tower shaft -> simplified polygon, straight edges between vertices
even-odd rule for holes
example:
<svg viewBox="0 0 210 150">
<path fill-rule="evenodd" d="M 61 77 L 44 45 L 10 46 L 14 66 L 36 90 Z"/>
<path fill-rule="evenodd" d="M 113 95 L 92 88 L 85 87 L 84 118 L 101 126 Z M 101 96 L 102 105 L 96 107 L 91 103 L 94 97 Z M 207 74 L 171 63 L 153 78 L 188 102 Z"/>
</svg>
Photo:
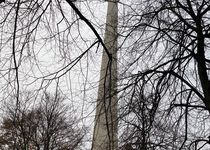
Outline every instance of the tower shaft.
<svg viewBox="0 0 210 150">
<path fill-rule="evenodd" d="M 117 83 L 117 40 L 118 34 L 117 36 L 118 13 L 118 7 L 117 0 L 111 0 L 108 2 L 108 6 L 106 22 L 105 37 L 104 41 L 105 45 L 112 57 L 111 60 L 105 51 L 103 51 L 101 66 L 100 75 L 98 94 L 96 110 L 95 122 L 93 138 L 92 146 L 92 150 L 117 150 L 118 148 L 117 128 L 118 124 L 117 117 L 117 97 L 116 93 Z"/>
</svg>

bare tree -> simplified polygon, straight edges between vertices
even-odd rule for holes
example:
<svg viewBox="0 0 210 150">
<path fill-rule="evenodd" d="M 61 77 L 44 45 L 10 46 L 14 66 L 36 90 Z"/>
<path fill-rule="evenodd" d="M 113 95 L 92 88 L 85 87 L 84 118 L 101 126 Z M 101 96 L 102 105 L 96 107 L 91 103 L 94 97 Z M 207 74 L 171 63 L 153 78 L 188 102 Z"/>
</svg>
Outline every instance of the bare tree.
<svg viewBox="0 0 210 150">
<path fill-rule="evenodd" d="M 33 109 L 29 107 L 19 110 L 18 113 L 12 108 L 9 109 L 7 114 L 4 118 L 1 127 L 1 144 L 2 148 L 7 149 L 42 149 L 46 150 L 53 149 L 71 150 L 79 148 L 81 146 L 83 137 L 84 137 L 86 131 L 82 128 L 78 128 L 78 121 L 73 114 L 69 113 L 70 109 L 63 104 L 63 98 L 59 95 L 52 96 L 49 94 L 45 93 L 42 98 L 41 102 Z"/>
<path fill-rule="evenodd" d="M 132 126 L 136 126 L 132 137 L 135 138 L 135 131 L 139 128 L 143 133 L 144 129 L 142 129 L 144 118 L 148 116 L 153 109 L 149 101 L 142 103 L 148 96 L 153 95 L 152 101 L 153 105 L 158 97 L 157 113 L 153 117 L 152 128 L 158 130 L 165 134 L 158 136 L 155 133 L 156 139 L 150 134 L 151 139 L 156 140 L 156 145 L 166 149 L 172 148 L 177 149 L 189 148 L 193 142 L 201 139 L 207 147 L 208 143 L 208 137 L 210 133 L 208 132 L 209 122 L 209 100 L 208 96 L 209 86 L 209 29 L 209 15 L 210 11 L 209 6 L 209 1 L 203 0 L 164 0 L 156 1 L 152 0 L 146 1 L 134 1 L 127 5 L 128 10 L 122 19 L 122 27 L 126 29 L 122 34 L 123 42 L 125 46 L 123 56 L 125 56 L 122 61 L 127 63 L 123 64 L 121 77 L 125 86 L 122 86 L 122 98 L 126 96 L 123 103 L 127 102 L 127 107 L 130 111 L 130 115 L 140 116 Z M 142 92 L 137 103 L 134 97 L 137 88 Z M 138 103 L 146 106 L 146 108 L 140 107 L 140 110 L 136 112 L 139 107 Z M 203 143 L 197 144 L 197 149 L 201 148 Z M 141 110 L 147 114 L 142 115 Z M 144 138 L 142 134 L 137 137 Z M 152 118 L 150 116 L 146 122 Z M 203 125 L 208 128 L 202 128 Z M 137 121 L 141 122 L 139 125 Z"/>
<path fill-rule="evenodd" d="M 131 126 L 136 135 L 130 131 L 127 138 L 133 147 L 142 147 L 140 143 L 145 142 L 151 147 L 151 140 L 156 149 L 176 149 L 191 148 L 200 149 L 203 145 L 208 146 L 210 100 L 209 91 L 210 87 L 209 76 L 209 26 L 210 2 L 206 0 L 140 0 L 126 1 L 120 0 L 120 20 L 119 33 L 120 38 L 119 53 L 119 88 L 118 86 L 121 118 L 126 125 Z M 86 85 L 91 82 L 84 73 L 90 65 L 89 59 L 82 63 L 83 58 L 96 57 L 95 53 L 101 45 L 111 61 L 112 58 L 110 54 L 95 26 L 91 22 L 73 1 L 68 0 L 63 3 L 59 0 L 53 1 L 42 0 L 34 1 L 19 1 L 7 1 L 1 4 L 1 10 L 3 15 L 0 16 L 1 40 L 1 50 L 4 54 L 0 64 L 1 72 L 1 91 L 6 99 L 10 93 L 16 94 L 17 104 L 18 105 L 20 91 L 30 87 L 34 88 L 38 91 L 60 81 L 64 75 L 72 73 L 73 69 L 81 71 L 85 78 L 81 85 L 83 91 L 87 91 Z M 81 25 L 84 22 L 87 28 L 93 33 L 96 40 L 90 41 L 83 37 Z M 77 14 L 73 17 L 69 17 L 69 10 L 73 10 Z M 74 69 L 81 64 L 86 64 L 87 67 L 80 67 L 80 69 Z M 49 56 L 57 58 L 52 60 L 44 61 Z M 137 119 L 135 121 L 131 119 L 133 112 Z M 144 131 L 145 137 L 140 134 Z M 54 52 L 52 56 L 50 52 Z M 138 134 L 138 138 L 134 137 Z M 142 126 L 146 124 L 145 128 Z"/>
</svg>

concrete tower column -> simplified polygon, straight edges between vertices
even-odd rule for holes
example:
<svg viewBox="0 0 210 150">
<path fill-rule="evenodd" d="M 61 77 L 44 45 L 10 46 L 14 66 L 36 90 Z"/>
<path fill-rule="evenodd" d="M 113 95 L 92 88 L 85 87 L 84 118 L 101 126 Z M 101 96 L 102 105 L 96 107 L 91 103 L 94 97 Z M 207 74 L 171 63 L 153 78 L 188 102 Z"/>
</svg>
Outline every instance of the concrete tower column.
<svg viewBox="0 0 210 150">
<path fill-rule="evenodd" d="M 118 124 L 117 117 L 117 97 L 116 93 L 117 83 L 117 40 L 118 34 L 117 36 L 118 13 L 118 7 L 117 0 L 108 0 L 108 6 L 106 22 L 105 37 L 104 42 L 108 50 L 112 57 L 112 59 L 109 58 L 105 51 L 103 52 L 101 65 L 100 76 L 97 103 L 96 107 L 96 111 L 94 131 L 92 145 L 92 150 L 118 150 L 118 136 L 117 132 L 118 132 L 117 128 Z"/>
</svg>

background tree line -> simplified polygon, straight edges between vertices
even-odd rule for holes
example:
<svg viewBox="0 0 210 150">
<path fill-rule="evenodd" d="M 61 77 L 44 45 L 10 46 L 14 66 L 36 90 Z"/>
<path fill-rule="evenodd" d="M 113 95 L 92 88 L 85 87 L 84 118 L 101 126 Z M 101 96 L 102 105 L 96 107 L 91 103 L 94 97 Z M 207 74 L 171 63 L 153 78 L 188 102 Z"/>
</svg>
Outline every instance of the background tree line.
<svg viewBox="0 0 210 150">
<path fill-rule="evenodd" d="M 77 149 L 81 147 L 83 142 L 83 138 L 86 133 L 86 129 L 78 126 L 78 120 L 72 112 L 71 108 L 64 104 L 64 98 L 60 94 L 52 95 L 48 93 L 44 93 L 40 98 L 39 103 L 35 106 L 30 106 L 34 99 L 30 101 L 30 94 L 22 96 L 24 97 L 21 106 L 17 111 L 16 107 L 9 104 L 6 107 L 5 114 L 3 117 L 2 123 L 0 129 L 0 148 L 3 150 L 13 150 L 11 149 L 24 150 L 32 149 L 41 150 L 48 150 L 52 149 L 61 150 L 70 150 Z"/>
</svg>

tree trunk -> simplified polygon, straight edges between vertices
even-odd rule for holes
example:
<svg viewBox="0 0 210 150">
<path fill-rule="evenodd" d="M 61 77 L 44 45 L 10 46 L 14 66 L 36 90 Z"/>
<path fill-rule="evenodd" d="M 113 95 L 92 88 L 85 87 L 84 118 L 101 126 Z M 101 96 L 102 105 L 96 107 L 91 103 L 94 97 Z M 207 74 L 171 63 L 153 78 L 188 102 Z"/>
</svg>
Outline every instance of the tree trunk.
<svg viewBox="0 0 210 150">
<path fill-rule="evenodd" d="M 210 114 L 210 81 L 209 81 L 207 72 L 205 56 L 205 40 L 202 31 L 201 23 L 200 19 L 197 23 L 197 42 L 198 40 L 197 49 L 197 63 L 198 73 L 202 88 L 204 95 L 204 99 L 203 101 L 206 107 Z"/>
</svg>

